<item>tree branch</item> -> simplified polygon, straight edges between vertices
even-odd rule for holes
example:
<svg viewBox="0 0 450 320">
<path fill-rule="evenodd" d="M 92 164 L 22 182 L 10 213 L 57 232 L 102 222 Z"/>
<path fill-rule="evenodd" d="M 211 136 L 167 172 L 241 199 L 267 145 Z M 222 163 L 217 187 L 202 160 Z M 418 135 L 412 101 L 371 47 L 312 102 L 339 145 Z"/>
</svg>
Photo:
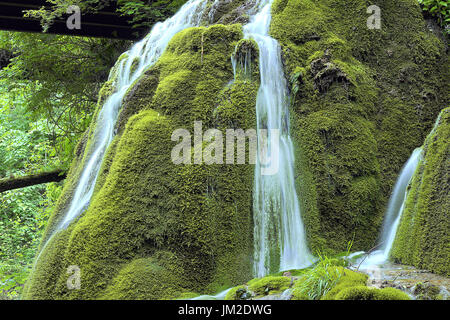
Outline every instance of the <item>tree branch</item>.
<svg viewBox="0 0 450 320">
<path fill-rule="evenodd" d="M 4 179 L 0 179 L 0 193 L 6 191 L 30 186 L 45 183 L 54 182 L 58 182 L 66 178 L 66 171 L 59 169 L 57 169 L 52 171 L 26 176 L 11 178 Z"/>
</svg>

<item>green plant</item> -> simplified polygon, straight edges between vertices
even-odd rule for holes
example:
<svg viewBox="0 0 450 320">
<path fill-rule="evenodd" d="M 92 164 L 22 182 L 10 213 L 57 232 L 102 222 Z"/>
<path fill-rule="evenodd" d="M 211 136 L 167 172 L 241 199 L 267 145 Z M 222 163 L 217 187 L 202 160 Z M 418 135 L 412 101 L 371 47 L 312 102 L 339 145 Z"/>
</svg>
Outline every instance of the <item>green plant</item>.
<svg viewBox="0 0 450 320">
<path fill-rule="evenodd" d="M 448 25 L 450 21 L 450 5 L 448 0 L 444 1 L 436 0 L 418 0 L 423 10 L 428 13 L 437 18 L 437 19 L 440 24 L 444 29 L 444 33 L 448 35 L 450 34 L 450 29 L 449 31 Z"/>
<path fill-rule="evenodd" d="M 113 2 L 117 2 L 117 12 L 130 18 L 130 23 L 134 27 L 143 27 L 148 28 L 157 22 L 161 21 L 175 13 L 187 0 L 158 0 L 154 1 L 146 0 L 120 0 L 116 1 L 106 0 L 47 0 L 49 6 L 34 10 L 25 10 L 25 17 L 29 17 L 39 19 L 45 33 L 58 17 L 59 18 L 66 16 L 67 8 L 72 5 L 78 6 L 83 13 L 94 13 L 107 7 Z"/>
<path fill-rule="evenodd" d="M 343 267 L 336 267 L 336 263 L 339 259 L 331 259 L 318 253 L 319 261 L 310 271 L 306 273 L 294 284 L 293 295 L 293 299 L 299 299 L 318 300 L 334 287 L 341 277 L 342 275 L 341 271 Z"/>
<path fill-rule="evenodd" d="M 2 265 L 0 268 L 0 300 L 5 300 L 18 299 L 23 289 L 26 280 L 30 271 L 30 268 L 14 265 Z"/>
</svg>

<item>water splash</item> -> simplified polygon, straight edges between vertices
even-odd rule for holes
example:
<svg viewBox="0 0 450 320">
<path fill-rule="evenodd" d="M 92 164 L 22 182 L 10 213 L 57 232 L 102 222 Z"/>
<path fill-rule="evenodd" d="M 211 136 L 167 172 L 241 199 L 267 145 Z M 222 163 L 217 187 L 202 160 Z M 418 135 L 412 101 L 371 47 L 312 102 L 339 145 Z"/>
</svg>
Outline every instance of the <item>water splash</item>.
<svg viewBox="0 0 450 320">
<path fill-rule="evenodd" d="M 258 157 L 255 168 L 253 210 L 254 214 L 254 272 L 257 277 L 262 277 L 273 271 L 294 269 L 306 267 L 312 263 L 313 258 L 308 249 L 299 203 L 295 187 L 293 144 L 289 132 L 289 120 L 287 84 L 284 74 L 281 59 L 280 48 L 276 40 L 270 37 L 268 33 L 271 19 L 271 8 L 272 0 L 259 0 L 253 9 L 254 14 L 250 18 L 250 22 L 243 27 L 244 38 L 254 40 L 259 48 L 260 87 L 257 96 L 256 109 L 257 125 L 258 133 L 262 129 L 268 129 L 268 135 L 264 142 L 258 134 L 259 149 L 264 148 L 272 152 L 276 149 L 272 142 L 279 143 L 278 154 L 273 155 L 278 164 L 278 170 L 272 175 L 261 174 L 264 166 Z M 273 129 L 279 130 L 279 139 L 272 139 Z M 240 64 L 247 68 L 251 67 L 249 62 Z M 236 74 L 236 60 L 233 65 Z"/>
</svg>

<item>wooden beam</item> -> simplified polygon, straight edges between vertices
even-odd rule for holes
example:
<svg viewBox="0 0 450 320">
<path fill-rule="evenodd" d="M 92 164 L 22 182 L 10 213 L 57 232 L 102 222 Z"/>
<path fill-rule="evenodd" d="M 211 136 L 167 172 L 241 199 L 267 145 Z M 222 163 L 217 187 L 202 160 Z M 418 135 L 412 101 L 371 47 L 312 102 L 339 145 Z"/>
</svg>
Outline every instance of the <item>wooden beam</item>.
<svg viewBox="0 0 450 320">
<path fill-rule="evenodd" d="M 143 28 L 132 28 L 127 19 L 115 11 L 115 6 L 111 6 L 98 11 L 94 14 L 81 14 L 81 29 L 68 30 L 65 19 L 57 19 L 48 30 L 47 33 L 54 34 L 81 36 L 98 37 L 131 40 L 137 40 L 145 36 L 147 30 Z M 44 0 L 36 0 L 28 1 L 22 0 L 4 1 L 0 0 L 0 29 L 5 30 L 29 32 L 42 32 L 42 27 L 39 21 L 35 19 L 23 17 L 25 10 L 38 9 L 49 4 Z"/>
</svg>

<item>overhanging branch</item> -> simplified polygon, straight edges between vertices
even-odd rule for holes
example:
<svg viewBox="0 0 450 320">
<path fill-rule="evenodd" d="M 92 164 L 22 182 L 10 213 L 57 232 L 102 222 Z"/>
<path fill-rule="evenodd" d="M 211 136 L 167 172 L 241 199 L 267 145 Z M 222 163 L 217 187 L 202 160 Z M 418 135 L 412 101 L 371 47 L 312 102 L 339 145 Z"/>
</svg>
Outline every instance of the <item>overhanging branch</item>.
<svg viewBox="0 0 450 320">
<path fill-rule="evenodd" d="M 0 193 L 5 191 L 17 189 L 39 184 L 53 182 L 58 182 L 66 178 L 66 172 L 61 169 L 57 169 L 52 171 L 26 176 L 11 178 L 4 179 L 0 179 Z"/>
</svg>

